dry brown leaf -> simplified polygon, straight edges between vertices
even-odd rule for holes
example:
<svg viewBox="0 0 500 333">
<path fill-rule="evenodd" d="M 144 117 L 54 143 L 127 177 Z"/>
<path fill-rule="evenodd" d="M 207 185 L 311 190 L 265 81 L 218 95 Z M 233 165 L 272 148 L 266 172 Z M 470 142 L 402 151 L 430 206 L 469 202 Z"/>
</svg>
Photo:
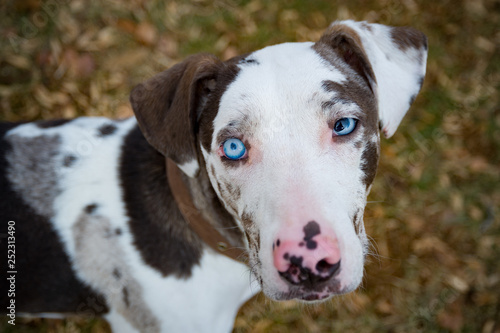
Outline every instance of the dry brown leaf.
<svg viewBox="0 0 500 333">
<path fill-rule="evenodd" d="M 446 267 L 457 267 L 460 262 L 455 251 L 440 239 L 434 235 L 430 235 L 420 239 L 415 240 L 412 245 L 413 252 L 420 256 L 427 255 L 435 255 L 436 259 L 442 264 Z"/>
<path fill-rule="evenodd" d="M 469 286 L 467 282 L 465 280 L 458 276 L 454 275 L 450 275 L 448 278 L 448 284 L 456 290 L 462 293 L 465 293 L 468 289 L 469 291 Z"/>
<path fill-rule="evenodd" d="M 136 29 L 136 25 L 135 22 L 132 21 L 127 19 L 118 19 L 116 22 L 116 26 L 121 30 L 126 32 L 132 34 L 134 33 Z"/>
<path fill-rule="evenodd" d="M 105 27 L 98 32 L 95 43 L 96 48 L 100 50 L 108 48 L 113 45 L 114 45 L 118 42 L 117 39 L 117 33 L 114 27 Z"/>
<path fill-rule="evenodd" d="M 224 60 L 229 59 L 238 55 L 239 53 L 237 49 L 235 47 L 229 46 L 224 51 L 222 57 Z"/>
<path fill-rule="evenodd" d="M 130 68 L 144 62 L 144 60 L 150 56 L 150 52 L 144 47 L 139 47 L 141 48 L 136 48 L 127 50 L 113 57 L 108 58 L 104 60 L 103 66 L 107 68 L 111 71 L 123 70 L 125 68 Z"/>
<path fill-rule="evenodd" d="M 377 302 L 375 307 L 378 312 L 384 315 L 388 315 L 393 314 L 394 310 L 392 304 L 386 299 L 382 299 Z"/>
<path fill-rule="evenodd" d="M 273 324 L 273 321 L 265 318 L 258 321 L 250 332 L 253 333 L 257 333 L 266 332 L 269 327 Z"/>
<path fill-rule="evenodd" d="M 128 104 L 123 104 L 117 107 L 116 112 L 116 117 L 121 118 L 126 118 L 134 115 L 133 111 L 129 104 L 127 103 Z"/>
<path fill-rule="evenodd" d="M 459 332 L 463 326 L 464 322 L 461 300 L 457 299 L 452 303 L 444 309 L 439 312 L 437 316 L 437 320 L 440 326 L 451 331 L 455 332 Z"/>
<path fill-rule="evenodd" d="M 365 293 L 360 292 L 356 292 L 349 296 L 350 297 L 346 299 L 345 304 L 342 305 L 346 307 L 347 307 L 351 313 L 362 313 L 366 307 L 370 304 L 371 300 L 370 299 Z"/>
<path fill-rule="evenodd" d="M 33 95 L 38 102 L 44 107 L 48 109 L 51 109 L 55 103 L 53 98 L 51 94 L 46 87 L 40 84 L 36 86 L 33 90 Z"/>
<path fill-rule="evenodd" d="M 67 49 L 63 55 L 63 61 L 65 66 L 70 74 L 70 75 L 80 77 L 88 77 L 95 71 L 96 65 L 92 55 L 88 53 L 80 54 L 73 49 Z"/>
<path fill-rule="evenodd" d="M 427 224 L 424 218 L 420 216 L 415 215 L 411 215 L 406 219 L 406 223 L 412 232 L 413 233 L 418 233 L 422 231 L 426 225 Z"/>
<path fill-rule="evenodd" d="M 162 35 L 159 39 L 156 46 L 158 51 L 163 54 L 167 55 L 169 57 L 174 58 L 178 57 L 178 43 L 172 37 L 164 35 Z"/>
<path fill-rule="evenodd" d="M 151 24 L 147 22 L 143 22 L 138 25 L 137 26 L 135 30 L 135 35 L 138 41 L 144 44 L 148 45 L 152 45 L 156 42 L 158 38 L 158 34 L 156 28 Z"/>
<path fill-rule="evenodd" d="M 22 69 L 30 69 L 32 65 L 30 60 L 27 57 L 19 55 L 12 54 L 10 55 L 5 56 L 5 60 L 9 63 L 15 67 Z"/>
</svg>

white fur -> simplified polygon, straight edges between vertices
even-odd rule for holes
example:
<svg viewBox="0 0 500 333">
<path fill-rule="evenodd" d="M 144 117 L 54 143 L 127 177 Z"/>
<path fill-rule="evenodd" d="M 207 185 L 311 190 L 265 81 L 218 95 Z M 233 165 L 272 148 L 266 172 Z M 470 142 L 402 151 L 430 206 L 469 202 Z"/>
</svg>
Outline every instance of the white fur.
<svg viewBox="0 0 500 333">
<path fill-rule="evenodd" d="M 195 159 L 194 159 L 190 161 L 179 165 L 178 166 L 186 175 L 190 177 L 194 177 L 197 173 L 199 169 L 199 165 L 197 160 Z"/>
</svg>

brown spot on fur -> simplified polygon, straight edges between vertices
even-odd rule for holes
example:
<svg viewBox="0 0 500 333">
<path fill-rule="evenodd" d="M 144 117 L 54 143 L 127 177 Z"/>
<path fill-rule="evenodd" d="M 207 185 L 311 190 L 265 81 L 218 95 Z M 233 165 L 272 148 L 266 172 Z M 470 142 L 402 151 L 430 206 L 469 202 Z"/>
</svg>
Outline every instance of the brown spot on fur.
<svg viewBox="0 0 500 333">
<path fill-rule="evenodd" d="M 60 151 L 61 139 L 59 135 L 48 136 L 44 135 L 33 137 L 24 137 L 13 134 L 6 137 L 6 139 L 13 148 L 7 151 L 5 157 L 8 162 L 7 173 L 7 177 L 11 183 L 14 190 L 19 193 L 24 202 L 31 206 L 37 213 L 43 216 L 50 217 L 55 216 L 53 205 L 55 198 L 60 194 L 60 178 L 58 173 L 60 162 L 58 155 Z"/>
<path fill-rule="evenodd" d="M 102 137 L 103 136 L 111 135 L 111 134 L 115 133 L 118 128 L 113 124 L 105 124 L 98 128 L 98 135 Z"/>
<path fill-rule="evenodd" d="M 423 85 L 425 76 L 421 76 L 419 80 L 419 90 L 421 90 Z"/>
<path fill-rule="evenodd" d="M 229 182 L 225 182 L 225 187 L 231 197 L 232 200 L 235 201 L 239 200 L 241 193 L 241 191 L 239 187 Z"/>
<path fill-rule="evenodd" d="M 366 82 L 369 88 L 373 90 L 372 86 L 376 81 L 374 73 L 359 36 L 353 29 L 345 25 L 333 25 L 326 30 L 318 42 L 314 44 L 313 49 L 324 58 L 334 64 L 339 64 L 338 60 L 342 60 Z"/>
<path fill-rule="evenodd" d="M 130 307 L 129 295 L 128 290 L 125 286 L 122 290 L 123 298 L 124 303 L 127 308 Z"/>
<path fill-rule="evenodd" d="M 66 155 L 63 160 L 63 164 L 65 167 L 69 167 L 71 166 L 76 162 L 77 158 L 76 156 L 72 155 Z"/>
<path fill-rule="evenodd" d="M 348 103 L 355 103 L 361 110 L 359 122 L 365 129 L 364 136 L 362 141 L 366 142 L 372 136 L 378 132 L 378 115 L 375 97 L 365 84 L 356 79 L 352 79 L 342 83 L 342 84 L 328 80 L 323 82 L 323 88 L 328 92 L 332 92 L 335 94 L 332 100 L 333 105 L 338 101 Z M 333 123 L 328 125 L 333 129 Z"/>
<path fill-rule="evenodd" d="M 370 32 L 372 31 L 372 27 L 368 24 L 369 23 L 363 22 L 361 25 L 363 29 L 364 29 Z"/>
<path fill-rule="evenodd" d="M 72 230 L 75 246 L 74 267 L 85 280 L 90 285 L 103 294 L 110 306 L 123 316 L 130 324 L 138 330 L 150 332 L 160 332 L 158 319 L 153 315 L 151 310 L 144 301 L 142 293 L 142 288 L 135 278 L 126 260 L 126 255 L 117 238 L 108 237 L 108 231 L 111 227 L 111 221 L 106 217 L 86 214 L 84 211 L 73 226 Z"/>
<path fill-rule="evenodd" d="M 85 209 L 84 209 L 87 214 L 92 214 L 97 210 L 98 206 L 96 203 L 92 203 L 94 204 L 90 204 L 85 207 Z"/>
<path fill-rule="evenodd" d="M 214 178 L 216 178 L 216 174 L 214 165 L 212 163 L 210 166 L 210 175 Z"/>
<path fill-rule="evenodd" d="M 113 275 L 117 280 L 121 278 L 121 273 L 119 269 L 117 268 L 116 267 L 113 271 L 112 275 L 113 273 Z"/>
<path fill-rule="evenodd" d="M 409 105 L 411 106 L 415 100 L 417 96 L 417 94 L 415 94 L 411 96 L 409 101 Z"/>
<path fill-rule="evenodd" d="M 393 27 L 391 30 L 391 35 L 393 42 L 397 45 L 400 50 L 405 51 L 409 48 L 415 48 L 420 49 L 422 48 L 427 49 L 427 37 L 421 32 L 413 28 L 409 27 Z"/>
<path fill-rule="evenodd" d="M 355 229 L 355 232 L 358 236 L 359 234 L 360 229 L 359 231 L 358 215 L 359 212 L 356 212 L 353 218 L 353 225 Z"/>
<path fill-rule="evenodd" d="M 364 173 L 364 176 L 362 180 L 366 186 L 367 190 L 375 178 L 378 162 L 379 154 L 378 145 L 372 142 L 368 142 L 362 154 L 361 159 L 361 169 Z"/>
<path fill-rule="evenodd" d="M 219 67 L 215 76 L 216 84 L 215 88 L 208 97 L 203 109 L 200 114 L 199 125 L 199 139 L 204 149 L 209 153 L 213 137 L 213 121 L 218 113 L 221 97 L 227 89 L 228 85 L 234 81 L 239 73 L 238 62 L 246 56 L 242 55 L 228 60 Z"/>
<path fill-rule="evenodd" d="M 250 247 L 255 249 L 257 252 L 260 248 L 260 236 L 257 229 L 255 228 L 253 220 L 253 215 L 250 213 L 244 212 L 241 217 L 241 219 Z"/>
<path fill-rule="evenodd" d="M 239 197 L 240 192 L 239 188 L 231 184 L 231 182 L 221 178 L 221 182 L 217 177 L 216 181 L 219 192 L 222 198 L 224 203 L 235 213 L 237 213 L 237 207 L 236 203 Z M 236 198 L 236 194 L 238 194 L 238 198 Z"/>
<path fill-rule="evenodd" d="M 364 233 L 364 227 L 363 216 L 364 210 L 365 209 L 361 208 L 354 214 L 353 219 L 353 226 L 354 224 L 355 231 L 358 236 Z"/>
<path fill-rule="evenodd" d="M 251 213 L 243 212 L 241 219 L 244 229 L 247 230 L 251 229 L 253 225 L 253 216 Z"/>
</svg>

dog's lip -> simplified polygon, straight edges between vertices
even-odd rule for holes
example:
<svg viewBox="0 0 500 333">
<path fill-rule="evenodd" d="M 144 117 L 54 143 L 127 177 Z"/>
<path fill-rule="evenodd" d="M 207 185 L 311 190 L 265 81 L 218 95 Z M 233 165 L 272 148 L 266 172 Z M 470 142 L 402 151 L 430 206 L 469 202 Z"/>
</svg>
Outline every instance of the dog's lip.
<svg viewBox="0 0 500 333">
<path fill-rule="evenodd" d="M 278 301 L 296 300 L 305 302 L 309 303 L 310 302 L 320 302 L 328 299 L 338 294 L 337 292 L 331 291 L 289 291 L 291 292 L 281 293 L 278 297 L 274 298 Z"/>
<path fill-rule="evenodd" d="M 309 293 L 296 298 L 299 300 L 309 302 L 326 300 L 327 299 L 334 295 L 333 293 Z"/>
</svg>

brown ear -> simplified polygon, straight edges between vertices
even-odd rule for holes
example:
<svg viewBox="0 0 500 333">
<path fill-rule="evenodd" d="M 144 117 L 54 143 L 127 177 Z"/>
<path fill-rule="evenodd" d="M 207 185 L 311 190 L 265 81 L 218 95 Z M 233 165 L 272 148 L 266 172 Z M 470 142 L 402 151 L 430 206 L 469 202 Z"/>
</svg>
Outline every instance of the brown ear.
<svg viewBox="0 0 500 333">
<path fill-rule="evenodd" d="M 364 49 L 361 41 L 357 33 L 351 28 L 345 25 L 331 25 L 324 33 L 318 42 L 319 43 L 325 44 L 329 47 L 355 71 L 359 75 L 363 78 L 371 89 L 376 85 L 376 79 L 368 57 Z"/>
<path fill-rule="evenodd" d="M 220 62 L 215 56 L 204 54 L 199 54 L 190 57 L 167 70 L 160 73 L 147 81 L 136 86 L 131 92 L 130 100 L 140 128 L 145 137 L 151 145 L 166 157 L 170 158 L 179 165 L 193 160 L 197 161 L 195 141 L 195 129 L 198 109 L 202 106 L 205 97 L 209 94 L 216 74 L 217 66 Z"/>
</svg>

